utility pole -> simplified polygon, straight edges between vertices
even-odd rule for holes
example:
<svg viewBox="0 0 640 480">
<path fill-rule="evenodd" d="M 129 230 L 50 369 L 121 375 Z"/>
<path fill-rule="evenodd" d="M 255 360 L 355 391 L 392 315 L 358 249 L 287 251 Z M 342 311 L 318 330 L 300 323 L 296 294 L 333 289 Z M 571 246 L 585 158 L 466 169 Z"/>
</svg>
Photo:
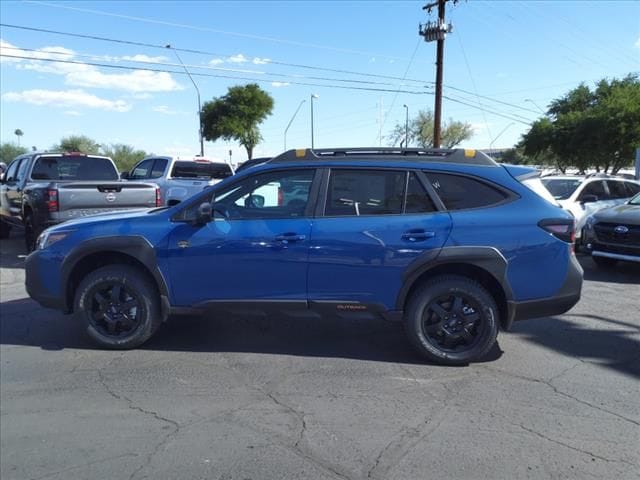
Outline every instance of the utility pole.
<svg viewBox="0 0 640 480">
<path fill-rule="evenodd" d="M 424 37 L 426 42 L 437 41 L 436 74 L 436 84 L 434 114 L 434 133 L 433 138 L 434 148 L 440 148 L 441 136 L 442 98 L 443 69 L 444 41 L 447 33 L 451 33 L 453 28 L 452 25 L 445 22 L 445 5 L 447 1 L 453 1 L 454 5 L 459 0 L 438 0 L 434 2 L 426 5 L 422 9 L 430 13 L 434 7 L 438 7 L 438 20 L 435 22 L 430 21 L 424 25 L 420 24 L 419 29 L 419 35 Z"/>
</svg>

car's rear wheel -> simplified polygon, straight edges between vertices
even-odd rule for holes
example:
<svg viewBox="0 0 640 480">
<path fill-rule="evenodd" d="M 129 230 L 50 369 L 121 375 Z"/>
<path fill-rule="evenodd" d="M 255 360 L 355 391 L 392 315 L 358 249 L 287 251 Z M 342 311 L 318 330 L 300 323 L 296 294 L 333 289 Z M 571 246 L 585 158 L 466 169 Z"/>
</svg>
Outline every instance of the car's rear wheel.
<svg viewBox="0 0 640 480">
<path fill-rule="evenodd" d="M 161 322 L 160 300 L 157 290 L 150 279 L 140 270 L 132 266 L 119 264 L 100 268 L 88 274 L 80 283 L 75 295 L 75 310 L 86 326 L 88 334 L 101 346 L 113 349 L 128 349 L 140 346 L 154 334 Z"/>
<path fill-rule="evenodd" d="M 423 356 L 434 362 L 450 365 L 464 365 L 480 359 L 487 354 L 496 342 L 498 330 L 498 313 L 495 301 L 485 288 L 476 282 L 466 277 L 454 275 L 444 275 L 431 279 L 416 289 L 409 300 L 405 312 L 405 328 L 410 341 Z"/>
<path fill-rule="evenodd" d="M 614 267 L 617 263 L 617 260 L 612 258 L 606 257 L 596 256 L 592 256 L 592 258 L 594 262 L 598 267 L 603 268 L 610 268 Z"/>
<path fill-rule="evenodd" d="M 28 212 L 23 219 L 24 228 L 24 232 L 25 246 L 28 254 L 36 249 L 36 242 L 38 237 L 42 230 L 35 224 L 33 214 Z"/>
</svg>

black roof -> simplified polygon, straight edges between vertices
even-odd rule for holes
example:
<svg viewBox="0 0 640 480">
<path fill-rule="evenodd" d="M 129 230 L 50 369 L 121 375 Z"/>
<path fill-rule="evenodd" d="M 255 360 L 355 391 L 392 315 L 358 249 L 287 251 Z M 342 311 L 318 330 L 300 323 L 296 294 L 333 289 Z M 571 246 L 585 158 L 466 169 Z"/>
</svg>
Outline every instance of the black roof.
<svg viewBox="0 0 640 480">
<path fill-rule="evenodd" d="M 476 165 L 494 166 L 498 164 L 491 158 L 479 150 L 465 149 L 432 149 L 410 148 L 378 147 L 360 147 L 356 148 L 334 148 L 289 150 L 273 158 L 269 163 L 276 163 L 292 161 L 313 161 L 349 159 L 360 159 L 370 161 L 378 160 L 382 161 L 389 160 L 421 161 L 434 162 L 456 163 Z"/>
</svg>

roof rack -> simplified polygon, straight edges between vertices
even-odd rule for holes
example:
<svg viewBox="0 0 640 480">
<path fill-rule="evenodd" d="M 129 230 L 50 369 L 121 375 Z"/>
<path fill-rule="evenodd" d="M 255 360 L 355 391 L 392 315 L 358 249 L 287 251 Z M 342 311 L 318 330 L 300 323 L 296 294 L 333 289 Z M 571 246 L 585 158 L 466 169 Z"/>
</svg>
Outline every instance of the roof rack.
<svg viewBox="0 0 640 480">
<path fill-rule="evenodd" d="M 273 158 L 269 163 L 276 163 L 292 161 L 309 161 L 349 159 L 361 158 L 368 160 L 385 160 L 391 158 L 397 160 L 407 159 L 411 161 L 416 160 L 423 161 L 470 164 L 490 166 L 498 165 L 493 159 L 479 150 L 467 149 L 432 149 L 410 148 L 378 147 L 359 147 L 357 148 L 334 148 L 312 149 L 297 149 L 287 151 Z"/>
</svg>

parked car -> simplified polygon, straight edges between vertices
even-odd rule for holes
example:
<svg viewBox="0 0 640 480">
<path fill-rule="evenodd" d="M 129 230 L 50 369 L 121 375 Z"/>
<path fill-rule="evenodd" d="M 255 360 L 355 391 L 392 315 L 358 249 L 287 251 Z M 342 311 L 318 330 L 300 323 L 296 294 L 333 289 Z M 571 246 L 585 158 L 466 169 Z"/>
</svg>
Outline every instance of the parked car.
<svg viewBox="0 0 640 480">
<path fill-rule="evenodd" d="M 465 364 L 482 358 L 494 345 L 499 328 L 509 329 L 515 320 L 559 314 L 571 308 L 580 298 L 583 272 L 573 253 L 574 218 L 542 198 L 519 181 L 537 173 L 529 167 L 501 166 L 481 152 L 471 150 L 328 149 L 290 151 L 256 167 L 226 179 L 179 205 L 145 212 L 79 220 L 46 230 L 38 240 L 38 249 L 26 259 L 26 285 L 29 295 L 45 306 L 76 313 L 93 339 L 106 348 L 135 348 L 149 339 L 170 313 L 220 311 L 290 312 L 300 315 L 380 316 L 404 322 L 410 341 L 427 359 L 447 364 Z M 279 190 L 267 197 L 258 193 L 266 186 Z M 288 198 L 285 190 L 297 193 Z"/>
<path fill-rule="evenodd" d="M 120 181 L 117 169 L 113 161 L 107 157 L 77 153 L 35 153 L 31 152 L 18 157 L 12 161 L 2 179 L 0 186 L 0 237 L 7 238 L 13 225 L 24 226 L 25 240 L 28 251 L 34 250 L 36 238 L 46 227 L 75 218 L 98 214 L 133 209 L 157 207 L 159 199 L 159 191 L 154 185 L 137 182 L 129 183 Z"/>
<path fill-rule="evenodd" d="M 621 204 L 640 192 L 640 182 L 616 177 L 592 175 L 594 176 L 553 176 L 541 178 L 542 183 L 550 192 L 562 207 L 573 215 L 576 220 L 576 243 L 580 246 L 584 245 L 582 239 L 585 223 L 588 216 L 604 208 Z"/>
<path fill-rule="evenodd" d="M 594 261 L 599 267 L 611 267 L 619 261 L 634 262 L 640 262 L 640 193 L 624 204 L 601 210 L 591 215 L 587 220 L 585 226 L 585 243 L 587 251 L 591 253 Z"/>
<path fill-rule="evenodd" d="M 152 182 L 159 186 L 163 204 L 171 206 L 177 204 L 208 187 L 234 174 L 229 165 L 223 162 L 215 162 L 199 157 L 189 158 L 153 156 L 144 159 L 134 166 L 130 172 L 123 172 L 122 179 Z"/>
</svg>

